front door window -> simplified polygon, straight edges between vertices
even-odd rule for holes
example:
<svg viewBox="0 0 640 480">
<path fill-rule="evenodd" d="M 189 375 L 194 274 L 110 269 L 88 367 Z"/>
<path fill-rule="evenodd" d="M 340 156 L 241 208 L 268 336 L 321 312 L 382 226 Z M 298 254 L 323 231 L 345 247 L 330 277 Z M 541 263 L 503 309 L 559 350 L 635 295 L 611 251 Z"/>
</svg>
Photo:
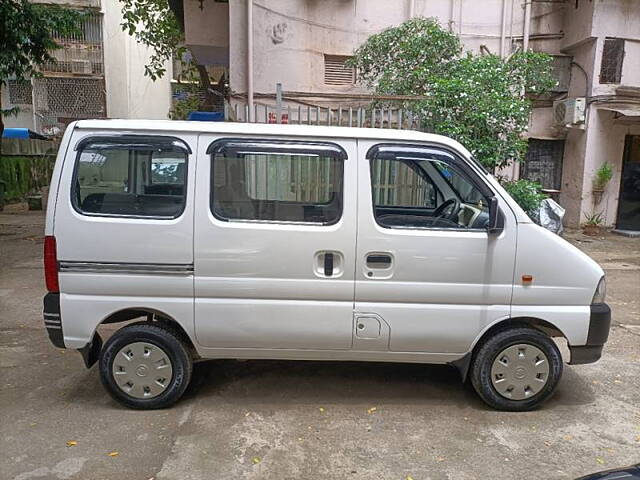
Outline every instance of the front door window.
<svg viewBox="0 0 640 480">
<path fill-rule="evenodd" d="M 461 168 L 447 161 L 447 155 L 435 150 L 432 155 L 427 148 L 417 155 L 407 155 L 400 152 L 392 156 L 374 156 L 371 160 L 371 178 L 374 214 L 378 225 L 387 228 L 477 229 L 486 229 L 489 216 L 488 211 L 489 199 Z"/>
</svg>

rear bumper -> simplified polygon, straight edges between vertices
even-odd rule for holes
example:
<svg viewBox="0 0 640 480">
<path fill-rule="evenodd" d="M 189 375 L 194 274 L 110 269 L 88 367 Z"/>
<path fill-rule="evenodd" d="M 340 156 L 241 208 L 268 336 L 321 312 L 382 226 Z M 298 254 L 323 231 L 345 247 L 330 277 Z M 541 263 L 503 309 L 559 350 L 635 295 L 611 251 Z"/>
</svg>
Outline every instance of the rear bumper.
<svg viewBox="0 0 640 480">
<path fill-rule="evenodd" d="M 62 321 L 60 311 L 60 293 L 47 293 L 44 298 L 44 307 L 43 309 L 44 323 L 50 340 L 53 345 L 59 348 L 65 348 L 62 326 Z"/>
<path fill-rule="evenodd" d="M 608 339 L 611 321 L 611 308 L 606 303 L 591 305 L 590 320 L 586 346 L 570 346 L 571 358 L 570 364 L 580 364 L 593 363 L 600 359 L 604 345 Z"/>
<path fill-rule="evenodd" d="M 44 298 L 44 321 L 50 341 L 56 347 L 61 348 L 65 348 L 61 314 L 60 313 L 60 293 L 47 293 Z M 98 360 L 99 354 L 102 347 L 102 339 L 96 331 L 91 341 L 85 347 L 78 349 L 82 356 L 86 367 L 89 368 Z"/>
</svg>

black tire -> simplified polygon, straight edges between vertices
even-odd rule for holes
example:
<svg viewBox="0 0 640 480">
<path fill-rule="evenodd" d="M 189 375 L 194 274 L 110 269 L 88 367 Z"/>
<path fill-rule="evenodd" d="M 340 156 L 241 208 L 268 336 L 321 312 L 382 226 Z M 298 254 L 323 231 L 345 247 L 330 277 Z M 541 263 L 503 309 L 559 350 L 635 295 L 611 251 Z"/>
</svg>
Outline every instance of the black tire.
<svg viewBox="0 0 640 480">
<path fill-rule="evenodd" d="M 134 409 L 156 409 L 168 407 L 177 402 L 184 393 L 190 381 L 192 372 L 192 359 L 189 350 L 181 339 L 181 333 L 167 325 L 160 325 L 156 323 L 142 322 L 129 325 L 115 332 L 108 340 L 100 353 L 99 364 L 100 377 L 103 385 L 110 395 L 121 404 Z M 170 359 L 172 370 L 172 377 L 164 391 L 153 398 L 137 398 L 129 395 L 117 385 L 112 372 L 114 357 L 123 347 L 136 342 L 144 342 L 152 344 L 162 349 Z"/>
<path fill-rule="evenodd" d="M 527 411 L 536 409 L 552 396 L 562 375 L 563 367 L 562 356 L 555 342 L 544 333 L 530 327 L 516 327 L 505 330 L 501 330 L 483 342 L 476 351 L 472 362 L 470 375 L 472 384 L 475 390 L 484 402 L 495 409 L 507 411 Z M 549 370 L 546 383 L 539 392 L 528 398 L 520 400 L 509 399 L 499 393 L 492 384 L 491 373 L 492 365 L 499 354 L 509 347 L 517 344 L 527 344 L 539 348 L 546 356 L 549 363 Z"/>
</svg>

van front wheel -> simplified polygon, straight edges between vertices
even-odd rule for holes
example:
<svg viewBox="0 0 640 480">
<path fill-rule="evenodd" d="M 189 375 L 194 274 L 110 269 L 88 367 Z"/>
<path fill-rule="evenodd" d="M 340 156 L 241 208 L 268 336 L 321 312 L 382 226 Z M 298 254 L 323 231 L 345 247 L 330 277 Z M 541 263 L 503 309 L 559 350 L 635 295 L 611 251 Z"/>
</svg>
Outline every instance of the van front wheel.
<svg viewBox="0 0 640 480">
<path fill-rule="evenodd" d="M 483 343 L 477 352 L 472 363 L 471 374 L 472 385 L 484 402 L 496 409 L 510 411 L 527 411 L 537 408 L 553 394 L 562 374 L 563 364 L 561 354 L 553 340 L 540 331 L 526 327 L 518 327 L 498 332 Z"/>
<path fill-rule="evenodd" d="M 128 325 L 114 333 L 105 345 L 100 355 L 99 364 L 100 375 L 103 385 L 113 398 L 128 407 L 138 409 L 155 409 L 169 406 L 174 403 L 182 396 L 190 381 L 192 369 L 191 356 L 177 333 L 167 327 L 145 322 Z"/>
</svg>

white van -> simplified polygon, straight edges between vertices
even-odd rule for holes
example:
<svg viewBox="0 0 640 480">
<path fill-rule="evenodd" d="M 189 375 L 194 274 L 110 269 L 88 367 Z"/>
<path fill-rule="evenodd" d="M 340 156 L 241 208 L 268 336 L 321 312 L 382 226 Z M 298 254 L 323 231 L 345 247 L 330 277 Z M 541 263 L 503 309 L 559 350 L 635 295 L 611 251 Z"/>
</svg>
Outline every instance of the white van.
<svg viewBox="0 0 640 480">
<path fill-rule="evenodd" d="M 551 396 L 563 370 L 562 357 L 552 337 L 566 338 L 573 365 L 598 361 L 609 332 L 611 312 L 605 301 L 604 271 L 590 258 L 559 237 L 533 223 L 502 187 L 454 139 L 411 131 L 310 126 L 156 121 L 87 120 L 71 124 L 63 137 L 51 183 L 46 223 L 45 270 L 48 293 L 44 300 L 44 322 L 54 346 L 79 350 L 88 368 L 98 360 L 102 383 L 114 398 L 132 408 L 166 407 L 179 399 L 190 381 L 193 360 L 222 358 L 410 362 L 454 365 L 487 404 L 502 410 L 530 410 Z M 113 334 L 104 346 L 97 330 L 101 324 L 129 322 Z"/>
</svg>

